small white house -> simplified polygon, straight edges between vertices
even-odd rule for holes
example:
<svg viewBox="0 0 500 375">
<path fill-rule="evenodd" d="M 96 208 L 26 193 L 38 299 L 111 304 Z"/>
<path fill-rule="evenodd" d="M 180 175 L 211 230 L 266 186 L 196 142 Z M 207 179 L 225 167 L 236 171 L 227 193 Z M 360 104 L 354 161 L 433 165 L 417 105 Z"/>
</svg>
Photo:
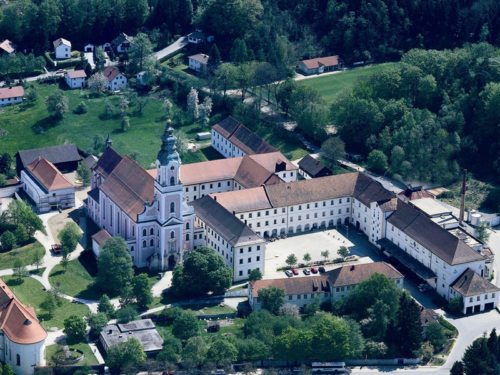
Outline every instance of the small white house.
<svg viewBox="0 0 500 375">
<path fill-rule="evenodd" d="M 104 229 L 102 229 L 96 233 L 92 236 L 92 248 L 94 253 L 97 258 L 100 254 L 101 249 L 105 242 L 112 237 L 109 233 L 109 232 Z"/>
<path fill-rule="evenodd" d="M 21 103 L 23 99 L 24 94 L 24 90 L 22 86 L 16 86 L 14 87 L 0 88 L 0 107 L 14 104 Z"/>
<path fill-rule="evenodd" d="M 192 44 L 200 44 L 204 42 L 205 41 L 205 37 L 204 33 L 200 30 L 196 30 L 188 35 L 188 42 Z"/>
<path fill-rule="evenodd" d="M 55 58 L 58 59 L 67 59 L 71 57 L 71 49 L 72 47 L 71 42 L 63 38 L 59 38 L 53 42 L 54 48 Z"/>
<path fill-rule="evenodd" d="M 74 71 L 70 71 L 65 74 L 65 80 L 67 84 L 71 89 L 82 88 L 86 85 L 85 84 L 87 76 L 84 70 L 76 70 Z"/>
<path fill-rule="evenodd" d="M 129 52 L 128 51 L 129 49 L 133 39 L 133 37 L 129 36 L 126 34 L 122 32 L 112 41 L 112 45 L 118 54 Z"/>
<path fill-rule="evenodd" d="M 209 56 L 205 54 L 199 54 L 189 56 L 189 68 L 194 71 L 200 73 L 205 73 L 207 70 L 209 58 Z"/>
<path fill-rule="evenodd" d="M 106 78 L 108 81 L 108 90 L 113 91 L 124 89 L 127 85 L 127 78 L 121 73 L 117 67 L 111 66 L 109 66 L 104 69 L 103 73 Z"/>
</svg>

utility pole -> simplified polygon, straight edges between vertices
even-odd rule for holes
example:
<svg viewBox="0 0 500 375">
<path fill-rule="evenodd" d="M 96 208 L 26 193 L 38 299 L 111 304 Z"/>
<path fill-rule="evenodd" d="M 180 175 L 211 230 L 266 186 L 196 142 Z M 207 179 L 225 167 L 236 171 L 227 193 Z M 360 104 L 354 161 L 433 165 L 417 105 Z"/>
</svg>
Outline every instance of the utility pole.
<svg viewBox="0 0 500 375">
<path fill-rule="evenodd" d="M 467 169 L 463 169 L 463 175 L 461 191 L 461 199 L 460 208 L 459 221 L 460 225 L 462 225 L 464 220 L 465 202 L 465 198 L 467 187 Z"/>
</svg>

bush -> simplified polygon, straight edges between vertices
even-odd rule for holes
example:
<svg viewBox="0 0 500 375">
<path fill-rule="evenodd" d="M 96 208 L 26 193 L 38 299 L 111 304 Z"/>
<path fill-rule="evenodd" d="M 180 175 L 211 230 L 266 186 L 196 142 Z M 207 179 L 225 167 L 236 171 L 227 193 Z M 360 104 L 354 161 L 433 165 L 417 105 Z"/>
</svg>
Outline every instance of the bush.
<svg viewBox="0 0 500 375">
<path fill-rule="evenodd" d="M 87 105 L 82 100 L 73 111 L 76 114 L 82 114 L 87 113 Z"/>
<path fill-rule="evenodd" d="M 122 308 L 116 312 L 116 317 L 119 323 L 127 323 L 138 318 L 138 313 L 136 309 L 132 306 L 131 305 L 127 305 Z"/>
<path fill-rule="evenodd" d="M 1 250 L 5 251 L 9 251 L 10 250 L 14 247 L 16 242 L 16 238 L 14 234 L 11 232 L 7 230 L 0 237 L 0 242 Z"/>
</svg>

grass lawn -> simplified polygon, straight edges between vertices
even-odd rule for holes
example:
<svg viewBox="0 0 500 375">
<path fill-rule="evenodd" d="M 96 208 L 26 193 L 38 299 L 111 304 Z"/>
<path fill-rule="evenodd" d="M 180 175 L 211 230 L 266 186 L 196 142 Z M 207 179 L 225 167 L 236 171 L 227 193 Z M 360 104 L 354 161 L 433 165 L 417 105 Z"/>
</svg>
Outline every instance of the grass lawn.
<svg viewBox="0 0 500 375">
<path fill-rule="evenodd" d="M 53 317 L 49 319 L 48 318 L 45 312 L 40 306 L 46 297 L 47 293 L 39 282 L 32 278 L 28 277 L 23 278 L 21 285 L 17 282 L 16 278 L 10 276 L 2 278 L 20 300 L 25 304 L 35 308 L 38 318 L 46 330 L 52 327 L 63 328 L 63 321 L 71 315 L 84 316 L 89 313 L 88 307 L 84 305 L 70 302 L 64 299 L 61 299 L 61 306 L 58 306 L 54 313 Z"/>
<path fill-rule="evenodd" d="M 99 291 L 93 286 L 95 279 L 89 272 L 80 259 L 69 261 L 66 271 L 60 264 L 54 267 L 50 274 L 49 279 L 52 286 L 58 286 L 61 293 L 71 296 L 76 297 L 95 300 L 99 299 L 100 295 Z"/>
<path fill-rule="evenodd" d="M 363 78 L 375 73 L 388 69 L 396 64 L 394 63 L 384 63 L 364 67 L 360 67 L 350 70 L 329 75 L 319 76 L 316 78 L 311 78 L 298 81 L 296 82 L 302 85 L 314 88 L 322 95 L 327 103 L 330 104 L 342 90 L 353 88 L 356 82 L 359 78 Z"/>
<path fill-rule="evenodd" d="M 77 343 L 79 344 L 67 345 L 73 349 L 80 350 L 84 355 L 84 359 L 74 365 L 81 366 L 86 366 L 97 365 L 98 362 L 92 351 L 91 347 L 86 343 Z M 45 347 L 45 358 L 48 365 L 56 365 L 52 359 L 53 355 L 58 351 L 63 349 L 63 345 L 57 344 L 53 344 Z"/>
<path fill-rule="evenodd" d="M 120 95 L 106 96 L 95 98 L 87 98 L 88 90 L 63 90 L 64 95 L 68 97 L 69 103 L 69 110 L 61 121 L 55 121 L 48 117 L 44 99 L 58 89 L 58 85 L 50 84 L 33 84 L 39 97 L 33 105 L 18 105 L 5 108 L 0 111 L 0 134 L 7 133 L 0 138 L 2 150 L 14 154 L 19 150 L 61 144 L 67 142 L 74 143 L 83 150 L 92 150 L 94 137 L 98 135 L 105 138 L 109 132 L 113 141 L 113 145 L 117 151 L 123 154 L 135 154 L 139 163 L 147 168 L 154 162 L 161 143 L 160 138 L 164 130 L 165 122 L 161 100 L 150 95 L 142 116 L 135 114 L 135 108 L 131 103 L 128 113 L 130 120 L 130 129 L 126 132 L 120 131 L 120 118 L 101 119 L 106 99 L 110 100 L 115 105 L 119 103 Z M 197 124 L 177 130 L 187 138 L 193 137 Z M 82 101 L 86 103 L 88 112 L 80 115 L 74 114 L 73 110 Z M 206 160 L 204 152 L 198 151 L 190 155 L 193 162 L 197 159 Z"/>
<path fill-rule="evenodd" d="M 25 267 L 33 263 L 33 257 L 37 249 L 41 249 L 45 255 L 45 251 L 42 245 L 37 241 L 19 248 L 14 249 L 6 252 L 0 252 L 0 269 L 9 269 L 14 267 L 14 263 L 16 259 L 20 259 L 22 263 Z"/>
<path fill-rule="evenodd" d="M 193 311 L 195 314 L 200 315 L 209 315 L 224 314 L 228 314 L 236 312 L 233 308 L 230 307 L 225 305 L 221 306 L 217 304 L 213 305 L 192 305 L 178 306 L 185 309 Z"/>
</svg>

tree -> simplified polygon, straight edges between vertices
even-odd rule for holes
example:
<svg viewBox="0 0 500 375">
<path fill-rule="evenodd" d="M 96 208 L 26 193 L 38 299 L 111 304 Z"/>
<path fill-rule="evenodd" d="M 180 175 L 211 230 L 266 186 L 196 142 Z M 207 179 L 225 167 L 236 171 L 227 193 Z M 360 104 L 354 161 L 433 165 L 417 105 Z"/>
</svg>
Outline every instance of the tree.
<svg viewBox="0 0 500 375">
<path fill-rule="evenodd" d="M 82 182 L 82 186 L 86 187 L 87 186 L 90 184 L 90 180 L 91 174 L 90 170 L 84 165 L 81 163 L 80 162 L 77 169 L 77 173 L 78 177 Z"/>
<path fill-rule="evenodd" d="M 441 350 L 446 342 L 447 341 L 442 325 L 437 322 L 433 322 L 429 324 L 424 328 L 424 334 L 425 340 L 429 341 L 436 350 Z"/>
<path fill-rule="evenodd" d="M 199 115 L 200 123 L 203 127 L 207 128 L 209 124 L 210 116 L 212 109 L 212 101 L 211 99 L 208 95 L 200 106 L 199 104 Z"/>
<path fill-rule="evenodd" d="M 290 316 L 295 318 L 299 318 L 300 316 L 300 312 L 298 306 L 293 304 L 286 303 L 280 307 L 279 311 L 279 315 L 282 316 Z"/>
<path fill-rule="evenodd" d="M 127 323 L 131 321 L 136 320 L 138 317 L 138 313 L 135 307 L 131 305 L 125 305 L 116 312 L 116 317 L 119 323 Z"/>
<path fill-rule="evenodd" d="M 230 51 L 230 58 L 232 62 L 237 64 L 242 63 L 248 61 L 248 51 L 247 46 L 244 39 L 242 39 L 238 38 L 233 41 L 233 44 Z"/>
<path fill-rule="evenodd" d="M 368 341 L 365 344 L 365 353 L 367 357 L 367 358 L 371 359 L 372 358 L 377 359 L 385 357 L 386 354 L 388 349 L 386 344 L 384 342 L 380 342 Z"/>
<path fill-rule="evenodd" d="M 175 364 L 179 362 L 181 358 L 182 346 L 181 341 L 172 335 L 168 335 L 168 336 L 164 338 L 163 347 L 160 352 L 157 356 L 157 360 L 162 363 L 166 363 Z"/>
<path fill-rule="evenodd" d="M 45 101 L 47 109 L 49 115 L 56 119 L 61 119 L 68 110 L 68 98 L 60 91 L 56 91 L 47 97 Z"/>
<path fill-rule="evenodd" d="M 153 298 L 149 284 L 148 276 L 144 273 L 142 273 L 136 276 L 135 276 L 132 282 L 132 293 L 139 307 L 145 309 L 148 305 L 152 303 Z"/>
<path fill-rule="evenodd" d="M 122 369 L 126 369 L 137 368 L 145 362 L 146 358 L 142 345 L 136 338 L 130 338 L 126 341 L 110 347 L 107 353 L 107 358 L 106 363 L 109 367 L 112 373 L 120 373 Z"/>
<path fill-rule="evenodd" d="M 485 222 L 481 222 L 476 228 L 476 237 L 482 242 L 486 244 L 487 244 L 490 236 L 490 234 L 488 231 L 488 224 Z"/>
<path fill-rule="evenodd" d="M 464 309 L 462 297 L 458 296 L 457 297 L 453 297 L 448 303 L 448 309 L 452 314 L 459 315 L 463 314 L 463 309 Z"/>
<path fill-rule="evenodd" d="M 420 347 L 418 351 L 419 356 L 421 357 L 424 362 L 428 362 L 432 357 L 434 352 L 434 349 L 431 343 L 427 341 L 420 346 Z"/>
<path fill-rule="evenodd" d="M 99 46 L 95 48 L 94 55 L 94 60 L 96 65 L 96 69 L 99 71 L 103 71 L 106 61 L 106 55 L 104 49 Z M 90 79 L 92 79 L 92 76 L 87 83 L 89 88 L 90 88 Z M 99 90 L 93 93 L 99 93 L 105 90 Z M 101 73 L 97 73 L 95 74 L 100 74 L 105 79 L 103 74 Z"/>
<path fill-rule="evenodd" d="M 112 319 L 113 318 L 115 313 L 115 309 L 111 302 L 109 298 L 106 294 L 102 294 L 99 300 L 98 309 L 99 314 L 100 313 L 104 313 L 108 318 L 108 319 Z"/>
<path fill-rule="evenodd" d="M 15 373 L 11 366 L 6 363 L 4 363 L 2 371 L 2 375 L 15 375 Z"/>
<path fill-rule="evenodd" d="M 142 33 L 138 33 L 134 38 L 130 44 L 130 47 L 128 51 L 129 62 L 128 66 L 130 73 L 135 74 L 148 69 L 154 65 L 155 61 L 153 54 L 153 46 L 149 38 L 146 34 Z"/>
<path fill-rule="evenodd" d="M 210 71 L 212 71 L 216 68 L 218 67 L 221 62 L 221 57 L 220 52 L 216 44 L 214 42 L 211 47 L 208 56 L 209 54 L 208 66 Z"/>
<path fill-rule="evenodd" d="M 321 252 L 321 256 L 324 258 L 325 262 L 328 260 L 330 253 L 329 255 L 329 250 L 326 250 Z"/>
<path fill-rule="evenodd" d="M 188 339 L 182 351 L 182 365 L 190 369 L 197 367 L 203 364 L 206 360 L 208 350 L 208 346 L 202 336 L 195 336 Z"/>
<path fill-rule="evenodd" d="M 91 314 L 88 319 L 88 323 L 90 327 L 90 333 L 89 333 L 92 337 L 97 338 L 102 330 L 107 324 L 108 323 L 108 319 L 107 315 L 101 312 L 99 312 L 95 314 Z"/>
<path fill-rule="evenodd" d="M 59 240 L 62 248 L 63 255 L 68 255 L 75 250 L 79 242 L 82 237 L 82 233 L 80 229 L 76 223 L 72 221 L 68 221 L 58 235 Z"/>
<path fill-rule="evenodd" d="M 460 361 L 456 361 L 453 365 L 450 371 L 450 375 L 464 375 L 464 367 L 462 362 Z"/>
<path fill-rule="evenodd" d="M 341 246 L 338 250 L 337 252 L 342 258 L 346 258 L 349 254 L 350 253 L 348 248 L 346 246 Z"/>
<path fill-rule="evenodd" d="M 223 98 L 225 101 L 227 90 L 234 86 L 237 78 L 238 72 L 237 68 L 233 64 L 227 63 L 222 63 L 217 67 L 213 73 L 213 79 L 212 81 L 215 89 L 223 91 Z"/>
<path fill-rule="evenodd" d="M 399 308 L 395 322 L 396 334 L 395 346 L 401 355 L 408 358 L 414 356 L 417 350 L 419 349 L 422 342 L 423 332 L 420 317 L 420 307 L 415 301 L 407 292 L 403 292 L 399 300 Z"/>
<path fill-rule="evenodd" d="M 305 253 L 303 257 L 303 261 L 306 263 L 309 263 L 311 260 L 311 255 L 309 253 Z"/>
<path fill-rule="evenodd" d="M 369 153 L 367 161 L 367 165 L 369 169 L 379 173 L 383 173 L 387 170 L 388 166 L 388 161 L 386 156 L 382 151 L 378 150 L 374 150 Z"/>
<path fill-rule="evenodd" d="M 3 152 L 0 156 L 0 173 L 3 174 L 8 175 L 11 173 L 12 169 L 13 160 L 9 153 Z"/>
<path fill-rule="evenodd" d="M 33 263 L 36 267 L 37 271 L 42 263 L 43 263 L 43 258 L 45 254 L 45 251 L 41 248 L 36 248 L 34 253 L 33 254 L 32 265 Z"/>
<path fill-rule="evenodd" d="M 4 251 L 8 251 L 14 248 L 16 241 L 16 237 L 11 231 L 7 230 L 0 236 L 0 241 L 1 249 Z"/>
<path fill-rule="evenodd" d="M 86 326 L 85 322 L 83 318 L 75 315 L 71 315 L 66 319 L 64 321 L 64 333 L 66 334 L 68 342 L 75 343 L 83 341 L 85 337 L 86 331 Z"/>
<path fill-rule="evenodd" d="M 182 311 L 179 316 L 174 319 L 172 328 L 172 332 L 174 336 L 182 340 L 186 340 L 191 337 L 199 335 L 204 325 L 202 321 L 200 321 L 192 311 Z"/>
<path fill-rule="evenodd" d="M 258 299 L 260 303 L 262 308 L 267 310 L 273 314 L 277 315 L 280 309 L 284 303 L 284 299 L 285 295 L 283 289 L 278 288 L 274 287 L 267 288 L 263 288 L 258 291 Z"/>
<path fill-rule="evenodd" d="M 81 101 L 73 111 L 76 114 L 84 114 L 88 111 L 86 103 L 83 101 Z"/>
<path fill-rule="evenodd" d="M 335 168 L 337 164 L 337 160 L 345 158 L 345 143 L 338 137 L 331 137 L 322 143 L 321 148 L 321 158 L 329 168 Z"/>
<path fill-rule="evenodd" d="M 128 248 L 124 240 L 120 237 L 114 237 L 107 240 L 102 247 L 100 255 L 97 260 L 98 269 L 97 280 L 97 284 L 102 291 L 115 295 L 119 295 L 124 292 L 127 286 L 131 283 L 133 275 L 132 260 L 129 253 Z"/>
<path fill-rule="evenodd" d="M 236 361 L 238 352 L 236 346 L 230 341 L 226 338 L 222 337 L 217 337 L 210 345 L 207 354 L 207 358 L 210 358 L 211 361 L 215 362 L 216 365 L 221 366 L 225 366 L 229 365 L 233 362 Z"/>
<path fill-rule="evenodd" d="M 87 86 L 92 94 L 94 95 L 98 95 L 106 91 L 108 87 L 108 82 L 106 78 L 102 73 L 98 72 L 93 75 L 89 78 L 87 82 Z"/>
<path fill-rule="evenodd" d="M 254 268 L 256 269 L 251 270 L 249 275 L 248 278 L 250 282 L 263 279 L 262 278 L 262 274 L 259 268 Z"/>
<path fill-rule="evenodd" d="M 49 292 L 50 293 L 47 293 L 43 301 L 40 305 L 41 308 L 46 312 L 47 318 L 47 319 L 51 319 L 55 310 L 56 310 L 57 306 L 57 302 L 56 298 L 54 294 Z"/>
<path fill-rule="evenodd" d="M 232 270 L 226 266 L 222 258 L 212 249 L 206 247 L 202 247 L 189 252 L 182 265 L 177 266 L 174 270 L 173 275 L 171 291 L 176 295 L 188 297 L 189 296 L 197 296 L 204 295 L 209 292 L 216 294 L 222 294 L 232 283 Z"/>
<path fill-rule="evenodd" d="M 14 261 L 13 273 L 17 278 L 18 281 L 21 282 L 22 278 L 26 276 L 27 275 L 27 271 L 25 266 L 19 258 L 16 258 Z"/>
<path fill-rule="evenodd" d="M 26 96 L 26 100 L 30 103 L 35 103 L 38 97 L 37 91 L 32 87 L 30 87 L 27 91 Z"/>
<path fill-rule="evenodd" d="M 187 110 L 189 115 L 193 121 L 197 120 L 199 117 L 199 107 L 198 92 L 196 89 L 192 88 L 191 89 L 188 94 L 187 99 Z"/>
<path fill-rule="evenodd" d="M 496 374 L 495 367 L 495 361 L 487 346 L 487 339 L 483 337 L 475 340 L 466 350 L 463 357 L 462 361 L 465 375 L 476 375 L 481 374 L 488 375 L 492 375 Z"/>
<path fill-rule="evenodd" d="M 130 128 L 130 120 L 128 116 L 123 116 L 120 123 L 122 133 L 123 132 L 127 132 Z"/>
<path fill-rule="evenodd" d="M 15 226 L 23 225 L 26 229 L 30 237 L 33 237 L 34 233 L 38 230 L 45 233 L 45 229 L 42 221 L 33 211 L 31 207 L 21 200 L 15 200 L 10 203 L 7 210 L 3 216 L 8 224 Z"/>
<path fill-rule="evenodd" d="M 293 254 L 289 254 L 291 255 L 288 255 L 285 261 L 285 262 L 287 265 L 292 267 L 297 264 L 297 257 Z"/>
</svg>

